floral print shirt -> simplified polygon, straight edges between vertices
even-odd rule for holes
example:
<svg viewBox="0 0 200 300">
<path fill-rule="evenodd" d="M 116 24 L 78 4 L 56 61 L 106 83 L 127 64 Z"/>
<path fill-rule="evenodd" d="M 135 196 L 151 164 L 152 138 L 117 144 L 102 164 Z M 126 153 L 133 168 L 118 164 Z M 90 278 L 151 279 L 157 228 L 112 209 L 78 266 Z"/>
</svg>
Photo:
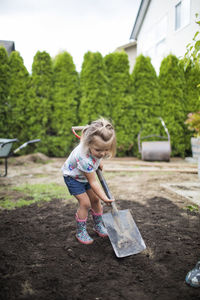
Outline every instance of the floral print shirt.
<svg viewBox="0 0 200 300">
<path fill-rule="evenodd" d="M 71 153 L 67 159 L 62 167 L 63 176 L 70 176 L 76 180 L 82 182 L 87 182 L 87 179 L 83 173 L 83 172 L 88 173 L 94 172 L 98 169 L 101 159 L 92 156 L 89 152 L 85 152 L 82 147 L 81 142 Z"/>
</svg>

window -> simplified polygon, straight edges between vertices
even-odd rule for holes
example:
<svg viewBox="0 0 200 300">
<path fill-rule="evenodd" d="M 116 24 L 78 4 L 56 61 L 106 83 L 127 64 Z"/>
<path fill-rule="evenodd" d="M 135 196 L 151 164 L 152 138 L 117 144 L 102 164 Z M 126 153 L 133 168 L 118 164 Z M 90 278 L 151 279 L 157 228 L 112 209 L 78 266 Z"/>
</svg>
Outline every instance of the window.
<svg viewBox="0 0 200 300">
<path fill-rule="evenodd" d="M 190 20 L 190 0 L 183 0 L 179 2 L 178 2 L 176 6 L 175 7 L 175 30 L 176 30 L 180 29 L 188 24 L 189 24 Z"/>
</svg>

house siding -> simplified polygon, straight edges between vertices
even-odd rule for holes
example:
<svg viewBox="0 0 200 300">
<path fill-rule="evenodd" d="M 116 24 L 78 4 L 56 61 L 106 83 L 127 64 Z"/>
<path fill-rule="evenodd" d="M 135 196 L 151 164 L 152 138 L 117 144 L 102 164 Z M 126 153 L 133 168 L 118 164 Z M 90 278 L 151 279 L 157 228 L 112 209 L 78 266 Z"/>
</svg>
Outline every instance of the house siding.
<svg viewBox="0 0 200 300">
<path fill-rule="evenodd" d="M 191 42 L 193 37 L 197 30 L 199 30 L 198 26 L 195 22 L 195 14 L 199 13 L 200 16 L 200 0 L 190 0 L 190 22 L 185 26 L 175 31 L 175 7 L 181 0 L 151 0 L 137 37 L 137 55 L 142 54 L 150 56 L 152 58 L 152 62 L 158 74 L 161 61 L 166 56 L 171 53 L 178 57 L 182 57 L 186 51 L 186 45 Z"/>
</svg>

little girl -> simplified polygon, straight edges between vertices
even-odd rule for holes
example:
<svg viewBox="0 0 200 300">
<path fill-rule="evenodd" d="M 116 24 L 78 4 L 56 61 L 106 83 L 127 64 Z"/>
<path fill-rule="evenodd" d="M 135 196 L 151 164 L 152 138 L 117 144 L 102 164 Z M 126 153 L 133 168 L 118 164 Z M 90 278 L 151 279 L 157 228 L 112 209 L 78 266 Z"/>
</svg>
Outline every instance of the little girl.
<svg viewBox="0 0 200 300">
<path fill-rule="evenodd" d="M 101 200 L 109 205 L 115 199 L 109 199 L 104 192 L 96 178 L 96 174 L 95 172 L 98 168 L 102 169 L 102 165 L 101 158 L 110 157 L 114 156 L 116 148 L 116 140 L 114 128 L 110 122 L 105 119 L 101 118 L 84 127 L 79 145 L 73 150 L 68 158 L 65 162 L 62 168 L 64 179 L 70 193 L 75 196 L 79 203 L 78 209 L 76 213 L 77 230 L 76 237 L 78 241 L 84 244 L 90 244 L 94 241 L 89 235 L 86 228 L 86 224 L 89 210 L 91 210 L 94 223 L 94 229 L 99 236 L 103 237 L 107 237 L 107 231 L 103 224 L 102 219 L 103 210 L 101 204 Z"/>
</svg>

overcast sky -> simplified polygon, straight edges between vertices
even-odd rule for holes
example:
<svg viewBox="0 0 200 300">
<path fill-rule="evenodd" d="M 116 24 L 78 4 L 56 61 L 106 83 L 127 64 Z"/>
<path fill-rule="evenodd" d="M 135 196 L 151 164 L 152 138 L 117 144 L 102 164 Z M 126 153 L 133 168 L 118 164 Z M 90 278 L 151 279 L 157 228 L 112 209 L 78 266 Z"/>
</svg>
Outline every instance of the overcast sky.
<svg viewBox="0 0 200 300">
<path fill-rule="evenodd" d="M 140 0 L 0 0 L 0 40 L 10 40 L 14 41 L 16 50 L 19 51 L 29 72 L 31 72 L 31 67 L 33 62 L 33 58 L 37 51 L 46 51 L 53 57 L 64 50 L 70 53 L 76 66 L 76 70 L 80 72 L 84 54 L 88 51 L 94 52 L 99 51 L 103 56 L 114 51 L 118 47 L 129 42 L 129 40 L 134 23 L 140 4 Z"/>
</svg>

